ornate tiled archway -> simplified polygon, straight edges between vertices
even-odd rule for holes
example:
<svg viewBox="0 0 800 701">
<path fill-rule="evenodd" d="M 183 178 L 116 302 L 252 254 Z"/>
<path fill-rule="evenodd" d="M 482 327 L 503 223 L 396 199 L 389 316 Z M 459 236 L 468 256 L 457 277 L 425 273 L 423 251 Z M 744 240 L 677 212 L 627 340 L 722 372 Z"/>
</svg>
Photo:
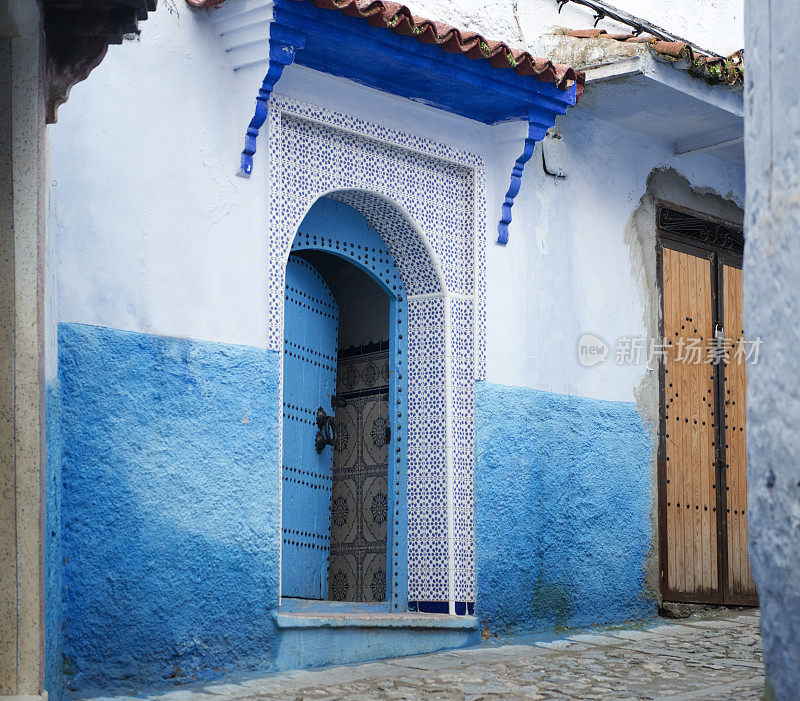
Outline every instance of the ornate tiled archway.
<svg viewBox="0 0 800 701">
<path fill-rule="evenodd" d="M 383 239 L 401 273 L 408 297 L 408 426 L 407 430 L 408 598 L 418 608 L 462 613 L 472 609 L 474 598 L 473 474 L 474 456 L 474 379 L 482 379 L 484 371 L 485 281 L 484 169 L 477 156 L 277 95 L 270 103 L 269 132 L 270 209 L 268 320 L 270 349 L 282 348 L 284 274 L 292 241 L 306 213 L 317 199 L 324 196 L 343 202 L 360 212 Z"/>
</svg>

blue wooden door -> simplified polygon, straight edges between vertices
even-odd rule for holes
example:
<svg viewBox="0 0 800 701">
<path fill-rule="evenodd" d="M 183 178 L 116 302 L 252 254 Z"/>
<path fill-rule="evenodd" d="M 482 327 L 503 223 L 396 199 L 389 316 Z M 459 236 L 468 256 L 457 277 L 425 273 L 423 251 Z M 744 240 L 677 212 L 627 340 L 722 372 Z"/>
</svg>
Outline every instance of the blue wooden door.
<svg viewBox="0 0 800 701">
<path fill-rule="evenodd" d="M 288 260 L 286 272 L 284 332 L 282 535 L 282 596 L 316 599 L 327 597 L 333 455 L 333 448 L 326 445 L 319 453 L 315 446 L 318 408 L 322 407 L 326 414 L 332 415 L 331 398 L 335 391 L 338 326 L 338 306 L 329 288 L 314 267 L 301 258 L 291 255 Z"/>
</svg>

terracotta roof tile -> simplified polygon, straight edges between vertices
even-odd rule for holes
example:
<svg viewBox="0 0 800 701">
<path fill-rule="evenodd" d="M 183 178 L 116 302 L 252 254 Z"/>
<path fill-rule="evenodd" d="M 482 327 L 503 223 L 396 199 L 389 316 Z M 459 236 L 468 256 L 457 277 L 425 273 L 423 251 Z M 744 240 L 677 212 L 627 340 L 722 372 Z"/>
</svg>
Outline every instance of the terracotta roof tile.
<svg viewBox="0 0 800 701">
<path fill-rule="evenodd" d="M 572 30 L 566 35 L 575 38 L 605 39 L 628 43 L 642 43 L 648 45 L 651 50 L 661 58 L 670 62 L 687 61 L 689 65 L 689 71 L 713 84 L 742 85 L 744 80 L 743 52 L 739 51 L 726 58 L 705 55 L 696 51 L 690 44 L 684 42 L 664 41 L 650 35 L 610 34 L 601 29 L 589 29 L 585 30 Z"/>
<path fill-rule="evenodd" d="M 365 19 L 374 28 L 387 28 L 400 35 L 411 36 L 423 43 L 437 45 L 449 53 L 460 53 L 472 59 L 485 59 L 494 68 L 512 68 L 519 76 L 533 76 L 543 82 L 556 84 L 558 88 L 565 90 L 576 84 L 576 99 L 580 98 L 584 88 L 585 75 L 569 66 L 556 63 L 544 58 L 535 57 L 526 51 L 513 49 L 503 42 L 491 40 L 476 32 L 464 31 L 445 23 L 433 21 L 414 15 L 407 6 L 386 0 L 311 0 L 316 7 L 323 9 L 336 10 L 350 17 Z M 220 6 L 226 0 L 187 0 L 192 6 L 207 8 Z"/>
</svg>

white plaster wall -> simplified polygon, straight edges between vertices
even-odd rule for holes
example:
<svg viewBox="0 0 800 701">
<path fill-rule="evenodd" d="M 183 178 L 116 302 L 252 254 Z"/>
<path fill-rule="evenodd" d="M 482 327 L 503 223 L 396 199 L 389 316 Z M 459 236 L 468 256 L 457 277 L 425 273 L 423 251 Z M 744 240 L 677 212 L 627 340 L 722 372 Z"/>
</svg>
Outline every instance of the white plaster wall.
<svg viewBox="0 0 800 701">
<path fill-rule="evenodd" d="M 742 205 L 744 195 L 743 170 L 708 156 L 675 156 L 670 144 L 618 129 L 579 107 L 558 121 L 567 152 L 568 174 L 562 181 L 543 173 L 540 146 L 526 167 L 522 188 L 514 206 L 509 245 L 504 248 L 491 243 L 496 222 L 492 216 L 488 254 L 488 379 L 497 382 L 607 399 L 634 401 L 633 391 L 647 370 L 644 357 L 641 364 L 616 364 L 613 349 L 619 337 L 646 337 L 645 302 L 648 292 L 639 287 L 624 234 L 629 219 L 645 192 L 649 173 L 656 168 L 673 168 L 698 189 L 708 189 Z M 495 128 L 499 135 L 494 156 L 495 176 L 502 191 L 504 170 L 508 170 L 519 151 L 525 127 L 511 124 Z M 577 362 L 577 339 L 588 332 L 606 341 L 611 351 L 605 363 L 586 369 Z M 501 202 L 502 193 L 496 191 L 493 203 Z"/>
<path fill-rule="evenodd" d="M 45 253 L 45 261 L 44 272 L 45 276 L 44 293 L 44 361 L 45 380 L 50 381 L 56 378 L 58 368 L 57 345 L 57 326 L 59 317 L 58 272 L 58 252 L 56 246 L 56 237 L 52 235 L 55 225 L 53 214 L 53 208 L 50 203 L 52 190 L 50 186 L 52 182 L 50 171 L 51 162 L 48 158 L 45 165 L 46 171 L 44 178 L 46 202 Z M 49 128 L 45 128 L 45 149 L 50 153 L 49 138 Z"/>
<path fill-rule="evenodd" d="M 263 69 L 254 68 L 233 72 L 203 13 L 195 13 L 177 0 L 167 0 L 143 26 L 141 41 L 114 48 L 88 81 L 75 87 L 52 132 L 52 211 L 58 271 L 58 319 L 198 339 L 266 346 L 266 172 L 264 135 L 260 138 L 254 176 L 248 181 L 234 176 Z M 500 205 L 526 132 L 523 123 L 490 127 L 292 65 L 284 73 L 277 92 L 478 153 L 487 165 L 488 325 L 488 381 L 630 402 L 646 367 L 618 366 L 611 360 L 587 370 L 577 363 L 577 337 L 594 332 L 612 345 L 619 336 L 645 335 L 644 292 L 636 287 L 624 230 L 645 191 L 648 174 L 657 167 L 674 167 L 694 185 L 743 200 L 743 172 L 707 156 L 675 157 L 669 144 L 619 131 L 579 106 L 560 122 L 570 159 L 567 179 L 559 182 L 543 174 L 538 153 L 529 163 L 514 210 L 510 244 L 504 248 L 494 244 Z"/>
<path fill-rule="evenodd" d="M 555 27 L 568 27 L 572 29 L 585 29 L 594 26 L 593 12 L 588 8 L 572 4 L 565 6 L 559 15 L 557 0 L 415 0 L 408 4 L 417 15 L 447 22 L 456 26 L 481 32 L 491 39 L 499 39 L 518 46 L 536 47 L 538 35 Z M 743 48 L 743 0 L 613 0 L 610 5 L 649 22 L 685 39 L 695 42 L 706 49 L 727 55 Z M 597 27 L 611 31 L 626 31 L 625 27 L 604 19 Z"/>
<path fill-rule="evenodd" d="M 261 163 L 251 181 L 233 177 L 258 84 L 235 75 L 208 24 L 180 0 L 163 0 L 142 26 L 141 40 L 110 47 L 107 57 L 85 82 L 75 85 L 51 132 L 52 179 L 50 236 L 55 237 L 59 285 L 59 319 L 147 332 L 263 346 L 265 342 L 266 250 L 266 205 L 263 199 L 265 169 Z"/>
<path fill-rule="evenodd" d="M 178 0 L 169 0 L 142 25 L 141 41 L 110 47 L 108 56 L 87 81 L 75 85 L 51 132 L 52 183 L 50 236 L 54 238 L 58 270 L 58 320 L 167 335 L 258 346 L 266 346 L 267 221 L 265 135 L 260 138 L 253 176 L 249 180 L 235 177 L 245 132 L 265 69 L 251 68 L 234 73 L 205 13 L 192 11 Z M 292 65 L 280 81 L 279 92 L 461 147 L 482 144 L 485 126 Z"/>
</svg>

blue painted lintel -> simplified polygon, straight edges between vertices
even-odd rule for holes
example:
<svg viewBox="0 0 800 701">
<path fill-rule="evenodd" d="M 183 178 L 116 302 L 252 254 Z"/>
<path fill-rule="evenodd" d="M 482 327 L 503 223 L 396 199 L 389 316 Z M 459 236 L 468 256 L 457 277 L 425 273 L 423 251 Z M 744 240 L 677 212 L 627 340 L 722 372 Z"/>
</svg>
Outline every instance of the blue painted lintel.
<svg viewBox="0 0 800 701">
<path fill-rule="evenodd" d="M 546 124 L 530 115 L 528 123 L 528 131 L 522 154 L 517 158 L 511 173 L 510 184 L 504 199 L 501 210 L 501 217 L 498 227 L 498 235 L 497 244 L 506 245 L 509 239 L 509 226 L 512 220 L 512 208 L 516 197 L 520 189 L 525 165 L 532 156 L 536 142 L 541 141 L 544 137 L 549 127 L 553 126 L 555 122 L 551 124 Z"/>
<path fill-rule="evenodd" d="M 269 47 L 269 66 L 256 99 L 255 113 L 248 126 L 245 138 L 245 146 L 241 156 L 239 176 L 249 178 L 253 168 L 253 157 L 257 148 L 257 138 L 267 116 L 269 98 L 285 67 L 294 62 L 298 50 L 303 48 L 305 44 L 305 36 L 301 33 L 274 23 L 270 28 Z"/>
<path fill-rule="evenodd" d="M 311 3 L 292 0 L 275 0 L 273 22 L 305 33 L 307 46 L 297 55 L 296 64 L 351 80 L 385 92 L 403 97 L 487 124 L 524 118 L 532 109 L 562 114 L 576 102 L 576 86 L 563 90 L 534 76 L 520 76 L 512 70 L 493 66 L 487 62 L 445 52 L 438 46 L 421 43 L 415 38 L 365 26 L 364 22 L 335 11 L 317 8 Z"/>
<path fill-rule="evenodd" d="M 266 118 L 268 99 L 285 66 L 292 63 L 356 82 L 360 84 L 487 124 L 522 119 L 552 126 L 557 114 L 564 114 L 576 101 L 576 86 L 563 90 L 534 76 L 519 76 L 511 69 L 492 66 L 487 62 L 445 52 L 440 47 L 421 43 L 414 38 L 370 27 L 363 21 L 332 10 L 317 8 L 313 3 L 290 0 L 275 0 L 270 28 L 270 66 L 257 99 L 256 112 L 248 128 L 240 175 L 249 178 L 259 130 Z"/>
</svg>

